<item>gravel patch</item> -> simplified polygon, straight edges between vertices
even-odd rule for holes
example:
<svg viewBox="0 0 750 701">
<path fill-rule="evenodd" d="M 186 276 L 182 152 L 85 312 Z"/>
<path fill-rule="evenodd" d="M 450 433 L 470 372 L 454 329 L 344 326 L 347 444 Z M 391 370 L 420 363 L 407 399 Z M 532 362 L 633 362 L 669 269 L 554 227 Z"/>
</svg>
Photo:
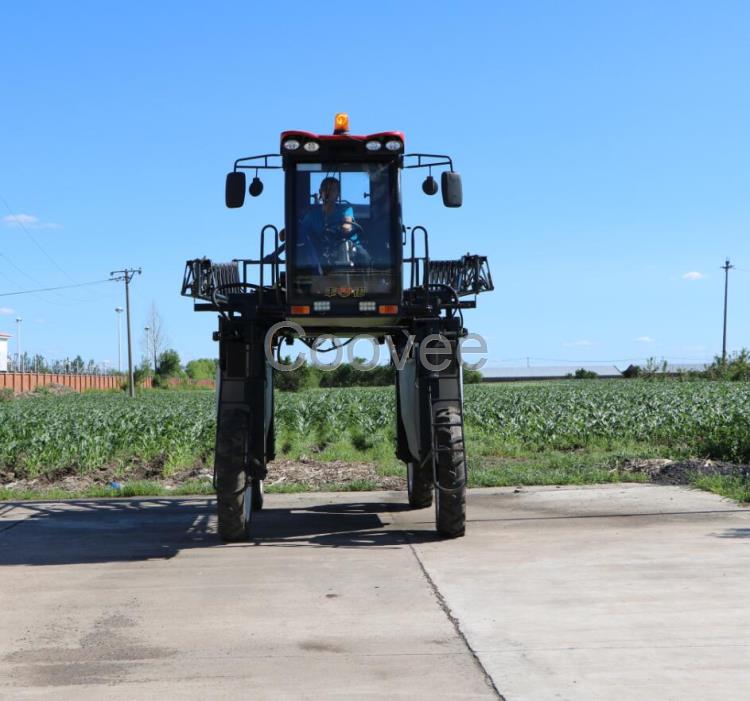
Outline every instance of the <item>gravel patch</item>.
<svg viewBox="0 0 750 701">
<path fill-rule="evenodd" d="M 688 485 L 696 475 L 726 475 L 746 477 L 750 474 L 750 466 L 706 459 L 691 459 L 681 460 L 659 459 L 637 459 L 627 461 L 615 470 L 619 472 L 638 473 L 646 475 L 650 481 L 661 484 L 678 485 Z"/>
<path fill-rule="evenodd" d="M 122 467 L 108 466 L 82 474 L 72 471 L 28 479 L 16 479 L 12 473 L 0 471 L 0 486 L 20 490 L 45 490 L 54 488 L 74 492 L 82 492 L 91 487 L 117 485 L 125 486 L 128 482 L 151 481 L 167 489 L 172 489 L 190 481 L 204 481 L 211 483 L 214 471 L 203 464 L 177 471 L 167 477 L 162 475 L 163 465 L 152 463 L 133 463 L 124 472 Z M 355 483 L 367 482 L 370 488 L 388 490 L 406 490 L 405 476 L 383 476 L 372 463 L 348 463 L 340 461 L 327 462 L 304 458 L 298 461 L 290 460 L 276 460 L 268 464 L 268 476 L 265 482 L 266 487 L 303 484 L 311 491 L 339 490 Z"/>
</svg>

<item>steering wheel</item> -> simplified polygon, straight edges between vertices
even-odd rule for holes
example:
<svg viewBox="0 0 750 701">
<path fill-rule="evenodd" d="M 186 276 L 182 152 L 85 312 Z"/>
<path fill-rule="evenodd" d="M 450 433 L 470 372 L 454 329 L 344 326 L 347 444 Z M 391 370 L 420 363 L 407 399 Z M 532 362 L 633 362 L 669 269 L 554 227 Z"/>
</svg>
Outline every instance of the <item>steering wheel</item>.
<svg viewBox="0 0 750 701">
<path fill-rule="evenodd" d="M 360 257 L 363 253 L 369 260 L 369 256 L 359 242 L 354 240 L 363 230 L 359 224 L 353 221 L 348 221 L 330 225 L 324 227 L 320 241 L 321 245 L 320 251 L 321 259 L 328 265 L 349 267 L 354 265 L 354 259 Z"/>
<path fill-rule="evenodd" d="M 356 221 L 353 220 L 344 222 L 326 225 L 323 229 L 322 236 L 327 245 L 339 243 L 343 239 L 351 239 L 354 234 L 360 234 L 364 233 L 362 227 Z M 346 226 L 351 227 L 347 232 L 344 228 Z"/>
</svg>

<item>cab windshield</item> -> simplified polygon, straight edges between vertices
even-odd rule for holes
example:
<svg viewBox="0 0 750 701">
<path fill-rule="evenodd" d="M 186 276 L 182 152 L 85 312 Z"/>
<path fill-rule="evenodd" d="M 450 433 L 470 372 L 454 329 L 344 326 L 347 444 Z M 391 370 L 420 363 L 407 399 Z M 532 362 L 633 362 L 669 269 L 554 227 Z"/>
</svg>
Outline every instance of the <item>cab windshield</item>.
<svg viewBox="0 0 750 701">
<path fill-rule="evenodd" d="M 292 245 L 288 253 L 288 266 L 293 272 L 291 281 L 295 297 L 357 297 L 387 295 L 393 292 L 396 273 L 393 253 L 398 239 L 395 225 L 391 166 L 380 163 L 297 163 L 294 170 L 291 220 L 287 224 L 289 240 Z"/>
</svg>

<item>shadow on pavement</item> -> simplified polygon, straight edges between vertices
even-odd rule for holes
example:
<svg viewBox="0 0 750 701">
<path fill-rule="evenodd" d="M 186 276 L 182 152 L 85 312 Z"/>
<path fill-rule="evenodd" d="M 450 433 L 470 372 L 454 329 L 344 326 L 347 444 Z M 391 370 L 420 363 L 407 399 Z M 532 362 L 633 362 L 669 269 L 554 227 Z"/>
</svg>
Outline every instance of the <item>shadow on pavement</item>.
<svg viewBox="0 0 750 701">
<path fill-rule="evenodd" d="M 750 538 L 750 528 L 731 528 L 726 530 L 719 534 L 716 534 L 716 537 L 723 538 L 730 538 L 735 539 L 746 538 Z"/>
<path fill-rule="evenodd" d="M 254 518 L 251 539 L 253 545 L 300 546 L 313 546 L 343 548 L 375 546 L 382 547 L 399 547 L 413 543 L 433 541 L 439 539 L 433 530 L 410 530 L 386 528 L 379 515 L 410 510 L 409 506 L 403 503 L 355 502 L 318 505 L 309 507 L 288 509 L 266 508 Z"/>
<path fill-rule="evenodd" d="M 5 518 L 0 521 L 0 565 L 54 565 L 172 558 L 182 551 L 194 548 L 275 546 L 351 548 L 372 547 L 402 547 L 406 544 L 436 540 L 434 532 L 390 530 L 379 515 L 409 509 L 403 504 L 354 502 L 290 508 L 267 508 L 254 516 L 250 542 L 224 547 L 216 534 L 215 504 L 213 499 L 140 498 L 127 500 L 80 500 L 65 502 L 27 502 L 4 505 Z M 7 506 L 19 510 L 19 519 L 12 518 Z"/>
</svg>

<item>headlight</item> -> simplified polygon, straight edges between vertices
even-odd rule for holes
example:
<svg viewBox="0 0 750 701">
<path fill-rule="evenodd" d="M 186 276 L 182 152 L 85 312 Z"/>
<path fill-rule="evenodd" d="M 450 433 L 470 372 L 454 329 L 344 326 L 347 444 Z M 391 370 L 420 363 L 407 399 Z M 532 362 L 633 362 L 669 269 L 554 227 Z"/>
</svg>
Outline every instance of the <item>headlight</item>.
<svg viewBox="0 0 750 701">
<path fill-rule="evenodd" d="M 287 139 L 283 144 L 284 149 L 292 151 L 299 149 L 300 145 L 300 141 L 296 139 Z"/>
<path fill-rule="evenodd" d="M 402 146 L 402 142 L 398 140 L 390 140 L 385 143 L 386 149 L 390 151 L 397 151 L 401 150 Z"/>
<path fill-rule="evenodd" d="M 319 150 L 320 146 L 318 142 L 310 141 L 309 141 L 304 144 L 304 149 L 308 152 L 316 152 Z"/>
<path fill-rule="evenodd" d="M 358 306 L 360 311 L 376 311 L 376 303 L 373 301 L 360 301 Z"/>
<path fill-rule="evenodd" d="M 314 301 L 313 306 L 314 311 L 330 311 L 331 306 L 330 301 Z"/>
<path fill-rule="evenodd" d="M 366 142 L 365 146 L 368 151 L 377 151 L 381 149 L 382 145 L 380 141 L 375 140 L 371 140 Z"/>
</svg>

